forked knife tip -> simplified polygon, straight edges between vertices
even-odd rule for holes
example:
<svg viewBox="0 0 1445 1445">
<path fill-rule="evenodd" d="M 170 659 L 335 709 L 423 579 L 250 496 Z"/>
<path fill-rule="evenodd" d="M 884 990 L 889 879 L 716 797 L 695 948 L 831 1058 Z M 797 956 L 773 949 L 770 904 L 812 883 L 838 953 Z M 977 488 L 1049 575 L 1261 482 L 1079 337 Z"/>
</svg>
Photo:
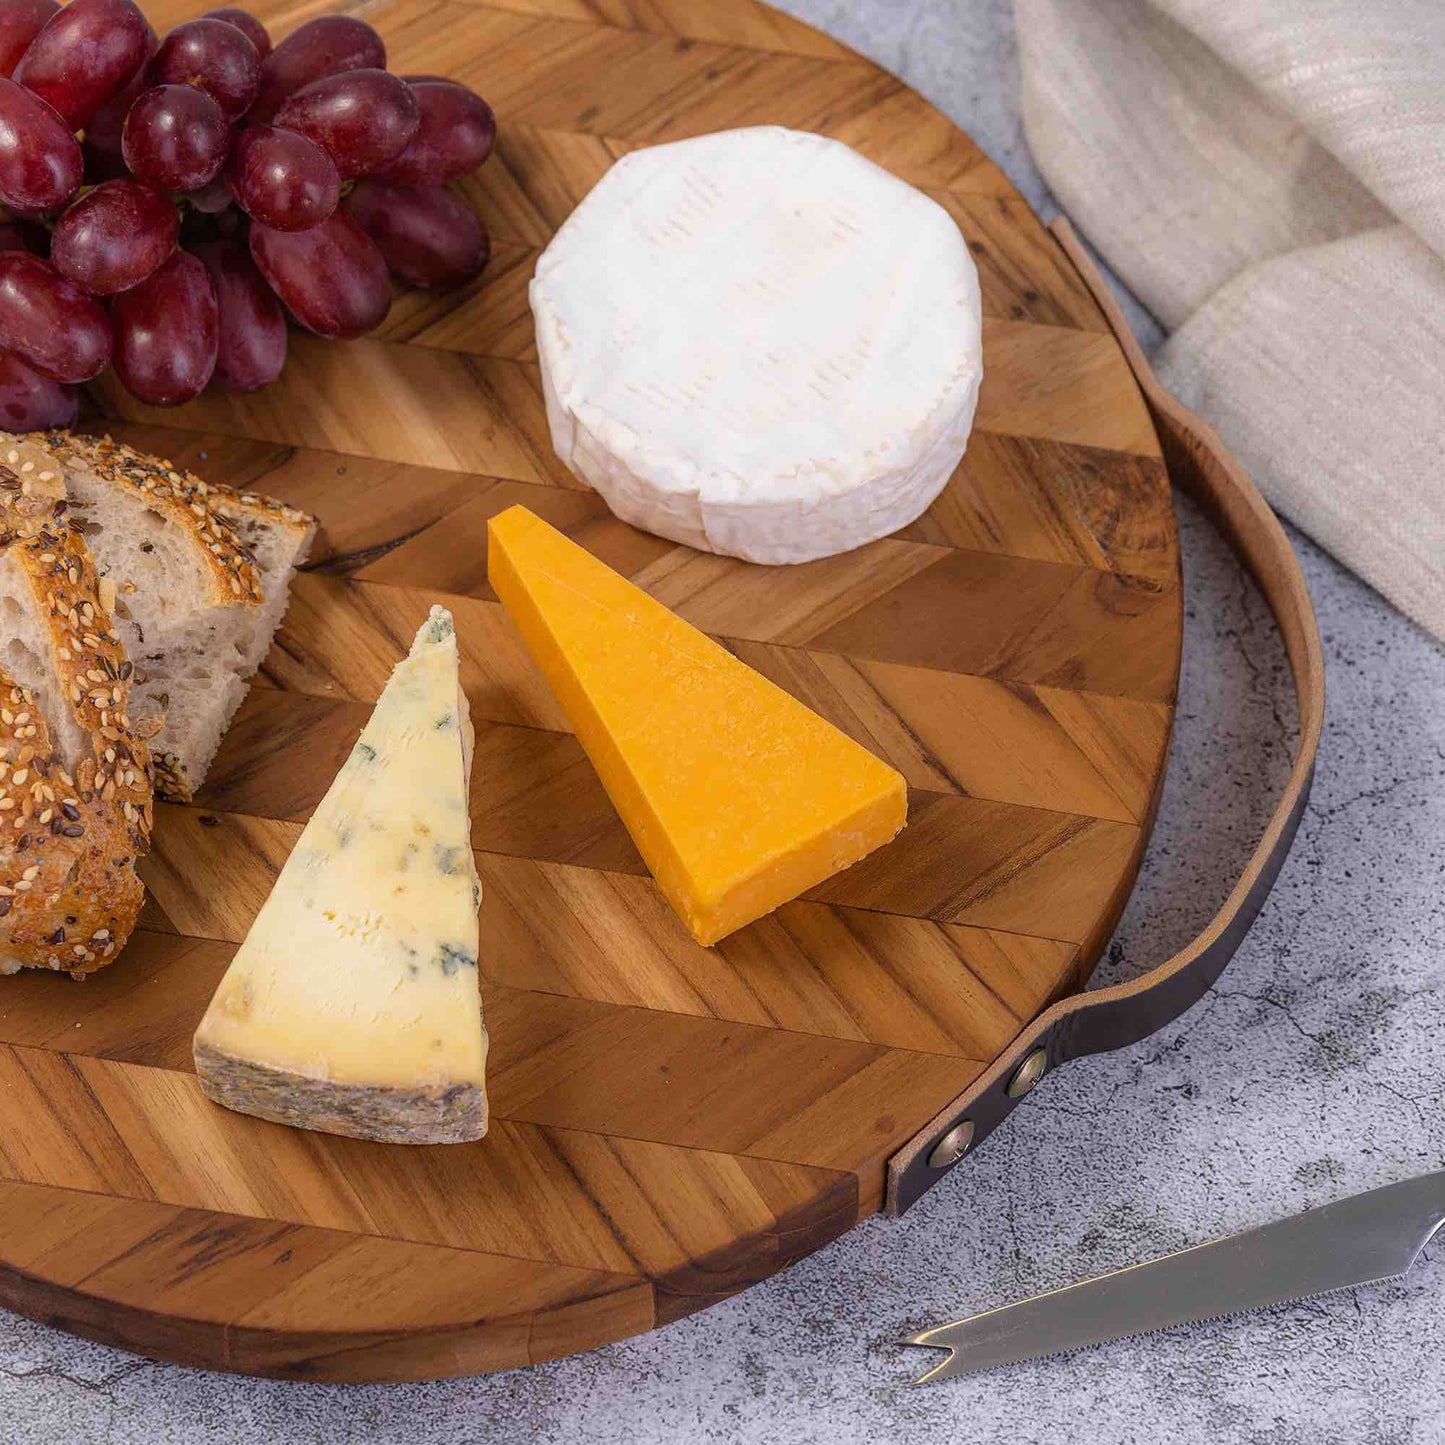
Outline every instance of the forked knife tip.
<svg viewBox="0 0 1445 1445">
<path fill-rule="evenodd" d="M 946 1358 L 925 1372 L 911 1383 L 914 1387 L 930 1384 L 953 1373 L 956 1351 L 949 1349 Z"/>
<path fill-rule="evenodd" d="M 949 1345 L 936 1343 L 929 1337 L 935 1334 L 936 1330 L 928 1330 L 916 1335 L 905 1337 L 896 1342 L 902 1345 L 912 1347 L 922 1347 L 945 1351 L 947 1357 L 910 1383 L 915 1386 L 931 1383 L 943 1373 L 948 1371 L 955 1358 L 956 1350 Z"/>
</svg>

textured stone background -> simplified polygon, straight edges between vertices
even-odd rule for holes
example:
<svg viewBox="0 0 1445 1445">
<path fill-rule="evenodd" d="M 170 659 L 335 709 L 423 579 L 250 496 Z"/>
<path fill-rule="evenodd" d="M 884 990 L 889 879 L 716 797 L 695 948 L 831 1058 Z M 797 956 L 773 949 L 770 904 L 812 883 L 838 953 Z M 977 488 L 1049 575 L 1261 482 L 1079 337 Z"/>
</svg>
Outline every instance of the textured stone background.
<svg viewBox="0 0 1445 1445">
<path fill-rule="evenodd" d="M 898 1224 L 874 1219 L 784 1276 L 652 1336 L 525 1372 L 449 1384 L 388 1388 L 301 1386 L 230 1379 L 143 1362 L 0 1312 L 0 1441 L 161 1445 L 264 1440 L 278 1444 L 670 1441 L 825 1442 L 1051 1441 L 1426 1442 L 1445 1440 L 1445 1330 L 1439 1241 L 1407 1281 L 916 1391 L 905 1382 L 934 1356 L 891 1344 L 903 1332 L 1445 1164 L 1445 1010 L 1440 961 L 1445 954 L 1445 651 L 1296 535 L 1319 614 L 1330 672 L 1330 716 L 1313 806 L 1273 899 L 1218 990 L 1172 1029 L 1124 1053 L 1078 1064 L 1044 1083 L 1001 1135 Z M 1207 919 L 1253 840 L 1285 765 L 1290 693 L 1264 608 L 1207 528 L 1187 509 L 1182 516 L 1190 595 L 1185 678 L 1171 775 L 1151 860 L 1102 976 L 1115 977 L 1157 961 Z M 789 0 L 787 7 L 835 32 L 912 82 L 977 136 L 1042 210 L 1050 209 L 1019 132 L 1009 0 Z"/>
</svg>

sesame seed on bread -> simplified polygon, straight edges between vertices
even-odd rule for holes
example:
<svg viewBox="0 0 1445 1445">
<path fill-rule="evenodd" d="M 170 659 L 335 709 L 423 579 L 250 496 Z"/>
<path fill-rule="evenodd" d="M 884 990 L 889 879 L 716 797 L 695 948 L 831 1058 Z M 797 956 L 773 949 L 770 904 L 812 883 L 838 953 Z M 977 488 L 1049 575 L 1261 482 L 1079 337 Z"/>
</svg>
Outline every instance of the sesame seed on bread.
<svg viewBox="0 0 1445 1445">
<path fill-rule="evenodd" d="M 226 517 L 234 528 L 237 520 L 281 527 L 298 536 L 313 537 L 318 524 L 316 518 L 277 499 L 260 494 L 240 491 L 222 483 L 205 483 L 193 478 L 202 487 L 213 509 Z"/>
<path fill-rule="evenodd" d="M 45 465 L 20 474 L 0 464 L 0 597 L 12 619 L 0 651 L 0 974 L 31 966 L 84 976 L 113 960 L 133 929 L 144 895 L 134 862 L 147 851 L 151 834 L 153 777 L 148 747 L 128 715 L 133 670 L 101 595 L 101 581 L 84 537 L 71 522 L 64 498 L 49 498 L 43 521 L 33 504 Z M 36 458 L 16 455 L 22 468 Z"/>
<path fill-rule="evenodd" d="M 63 472 L 50 450 L 21 436 L 9 440 L 12 444 L 7 448 L 6 464 L 0 467 L 0 535 L 7 539 L 32 536 L 42 527 L 50 525 L 67 510 L 63 504 L 57 512 L 56 505 L 65 498 Z"/>
<path fill-rule="evenodd" d="M 203 568 L 203 605 L 227 605 L 237 602 L 259 605 L 263 598 L 261 579 L 254 562 L 228 523 L 210 508 L 207 485 L 192 475 L 175 470 L 165 461 L 147 456 L 106 436 L 97 438 L 60 431 L 46 433 L 46 442 L 68 473 L 87 469 L 115 486 L 133 491 L 149 507 L 195 540 L 195 555 Z"/>
<path fill-rule="evenodd" d="M 136 670 L 135 714 L 161 720 L 151 745 L 160 796 L 189 802 L 200 787 L 223 734 L 263 659 L 288 602 L 290 577 L 305 558 L 316 529 L 315 519 L 272 499 L 214 484 L 111 440 L 52 431 L 43 439 L 63 477 L 72 516 L 78 516 L 113 604 L 117 627 Z M 0 458 L 21 440 L 0 435 Z"/>
</svg>

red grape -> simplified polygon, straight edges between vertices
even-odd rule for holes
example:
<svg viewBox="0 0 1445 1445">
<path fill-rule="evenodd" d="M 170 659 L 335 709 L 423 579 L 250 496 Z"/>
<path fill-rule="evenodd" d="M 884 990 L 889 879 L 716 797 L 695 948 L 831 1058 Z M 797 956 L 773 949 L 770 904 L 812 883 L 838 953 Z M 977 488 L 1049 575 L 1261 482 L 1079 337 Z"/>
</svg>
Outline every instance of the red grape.
<svg viewBox="0 0 1445 1445">
<path fill-rule="evenodd" d="M 179 217 L 170 201 L 148 187 L 129 180 L 110 180 L 87 192 L 67 209 L 52 232 L 51 257 L 61 272 L 94 296 L 109 295 L 128 289 L 153 272 L 174 251 L 179 235 Z"/>
<path fill-rule="evenodd" d="M 83 159 L 80 146 L 55 110 L 10 78 L 0 78 L 0 203 L 26 213 L 46 212 L 66 204 L 83 180 Z"/>
<path fill-rule="evenodd" d="M 285 367 L 289 318 L 325 338 L 352 338 L 378 327 L 391 308 L 392 280 L 440 291 L 463 285 L 485 269 L 491 245 L 482 219 L 446 184 L 480 167 L 495 146 L 496 120 L 486 101 L 465 86 L 435 75 L 390 76 L 383 41 L 371 25 L 347 15 L 322 15 L 273 46 L 265 25 L 237 6 L 221 5 L 176 26 L 161 41 L 132 0 L 0 0 L 0 426 L 20 430 L 73 423 L 79 386 L 112 362 L 123 386 L 149 406 L 181 405 L 210 384 L 244 393 L 268 385 Z M 188 233 L 219 237 L 181 250 L 182 220 Z"/>
<path fill-rule="evenodd" d="M 297 132 L 266 126 L 248 126 L 237 134 L 227 174 L 231 189 L 240 206 L 256 221 L 282 231 L 302 230 L 322 222 L 335 211 L 340 195 L 340 179 L 335 165 L 319 145 Z"/>
<path fill-rule="evenodd" d="M 139 9 L 129 0 L 71 0 L 40 30 L 15 69 L 14 78 L 52 106 L 60 115 L 71 133 L 85 126 L 103 103 L 121 90 L 148 56 L 151 31 Z"/>
<path fill-rule="evenodd" d="M 122 134 L 123 124 L 131 106 L 140 93 L 149 87 L 146 64 L 142 64 L 122 89 L 113 95 L 100 106 L 85 127 L 84 140 L 99 150 L 120 157 L 122 150 Z M 153 56 L 160 44 L 159 38 L 147 20 L 148 56 Z M 91 173 L 87 166 L 87 177 Z"/>
<path fill-rule="evenodd" d="M 112 304 L 116 330 L 114 367 L 120 380 L 137 399 L 154 406 L 176 406 L 196 396 L 209 382 L 217 361 L 219 328 L 217 298 L 204 263 L 184 250 L 175 250 L 167 261 L 144 281 L 116 297 Z"/>
<path fill-rule="evenodd" d="M 436 185 L 454 180 L 478 168 L 491 154 L 496 134 L 495 116 L 485 101 L 469 89 L 451 81 L 414 80 L 408 83 L 419 106 L 420 120 L 418 130 L 404 152 L 381 173 L 385 179 L 411 185 Z"/>
<path fill-rule="evenodd" d="M 322 16 L 303 25 L 279 43 L 263 63 L 261 92 L 250 115 L 258 123 L 269 122 L 283 101 L 296 90 L 322 77 L 356 69 L 386 69 L 386 49 L 378 33 L 364 22 L 347 16 Z"/>
<path fill-rule="evenodd" d="M 0 75 L 9 77 L 37 33 L 61 9 L 55 0 L 0 0 Z"/>
<path fill-rule="evenodd" d="M 138 95 L 147 87 L 144 66 L 121 91 L 100 107 L 85 128 L 84 139 L 98 150 L 118 156 L 122 153 L 122 137 L 125 118 Z"/>
<path fill-rule="evenodd" d="M 58 382 L 82 382 L 98 374 L 112 357 L 112 335 L 110 322 L 101 306 L 65 276 L 51 262 L 22 251 L 0 252 L 0 349 L 15 354 L 31 368 Z"/>
<path fill-rule="evenodd" d="M 14 356 L 0 352 L 0 426 L 14 433 L 69 427 L 75 422 L 78 411 L 78 395 L 74 387 L 58 383 L 37 373 Z"/>
<path fill-rule="evenodd" d="M 245 113 L 255 99 L 260 87 L 260 58 L 252 42 L 236 26 L 217 18 L 202 18 L 180 24 L 167 34 L 147 69 L 151 84 L 190 84 L 207 93 L 218 103 L 228 120 L 235 121 Z"/>
<path fill-rule="evenodd" d="M 421 112 L 408 84 L 380 69 L 361 69 L 324 77 L 299 89 L 283 103 L 275 115 L 275 125 L 301 133 L 317 143 L 330 156 L 342 178 L 350 178 L 384 168 L 402 154 L 417 131 Z"/>
<path fill-rule="evenodd" d="M 254 223 L 250 230 L 250 252 L 269 285 L 301 325 L 326 338 L 352 338 L 373 329 L 384 319 L 390 307 L 391 285 L 382 253 L 343 207 L 324 222 L 305 231 L 285 232 Z"/>
<path fill-rule="evenodd" d="M 287 329 L 283 308 L 244 249 L 231 241 L 197 245 L 195 253 L 207 268 L 217 297 L 219 318 L 219 348 L 213 381 L 223 389 L 240 392 L 254 391 L 274 380 L 284 366 L 287 348 Z"/>
<path fill-rule="evenodd" d="M 269 34 L 261 21 L 244 10 L 233 7 L 219 7 L 206 12 L 202 18 L 210 18 L 222 20 L 241 30 L 253 44 L 260 59 L 264 60 L 271 53 L 272 45 Z"/>
<path fill-rule="evenodd" d="M 147 89 L 134 103 L 122 129 L 124 161 L 136 178 L 166 191 L 190 191 L 204 186 L 216 176 L 225 160 L 231 141 L 230 129 L 216 100 L 194 86 L 169 84 Z"/>
<path fill-rule="evenodd" d="M 480 275 L 490 256 L 488 233 L 475 211 L 453 192 L 441 187 L 415 187 L 368 179 L 359 182 L 346 200 L 346 207 L 378 246 L 392 274 L 411 287 L 448 291 Z"/>
</svg>

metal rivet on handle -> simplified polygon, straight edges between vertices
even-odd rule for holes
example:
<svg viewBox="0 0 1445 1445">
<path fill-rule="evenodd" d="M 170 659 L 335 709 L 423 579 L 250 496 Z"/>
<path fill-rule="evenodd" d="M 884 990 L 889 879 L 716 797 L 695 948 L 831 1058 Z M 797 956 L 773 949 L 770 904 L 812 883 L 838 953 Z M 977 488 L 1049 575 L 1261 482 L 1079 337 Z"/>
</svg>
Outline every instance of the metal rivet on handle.
<svg viewBox="0 0 1445 1445">
<path fill-rule="evenodd" d="M 1047 1056 L 1045 1050 L 1041 1048 L 1031 1053 L 1022 1063 L 1012 1077 L 1005 1091 L 1010 1098 L 1021 1098 L 1029 1092 L 1043 1076 L 1047 1067 Z"/>
<path fill-rule="evenodd" d="M 929 1155 L 928 1164 L 931 1169 L 943 1169 L 958 1161 L 968 1152 L 974 1140 L 975 1126 L 971 1119 L 963 1119 L 941 1137 Z"/>
</svg>

